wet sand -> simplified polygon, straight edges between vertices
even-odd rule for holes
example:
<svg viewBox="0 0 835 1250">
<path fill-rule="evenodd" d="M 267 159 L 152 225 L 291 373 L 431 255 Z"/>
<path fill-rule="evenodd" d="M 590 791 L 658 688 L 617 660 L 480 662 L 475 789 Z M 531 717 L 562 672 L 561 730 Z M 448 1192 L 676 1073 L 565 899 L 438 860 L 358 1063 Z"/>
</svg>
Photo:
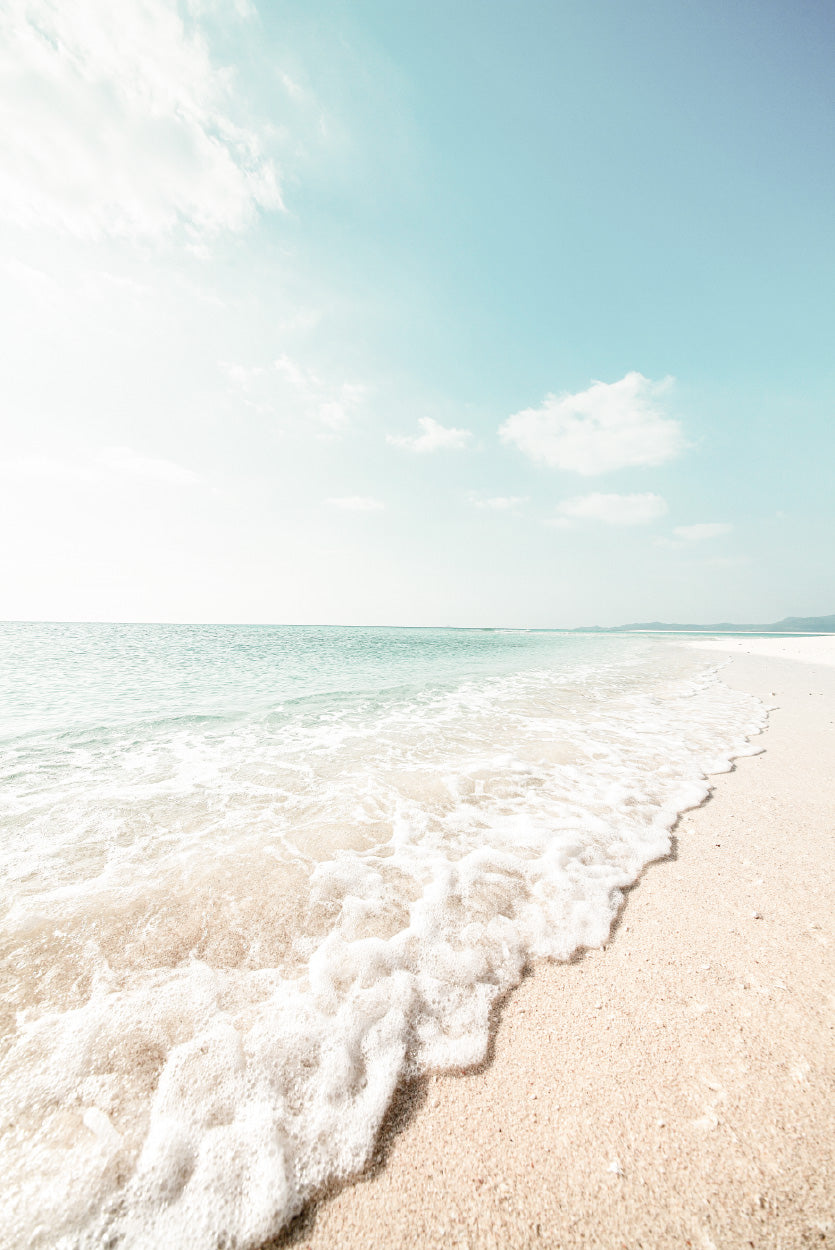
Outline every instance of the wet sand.
<svg viewBox="0 0 835 1250">
<path fill-rule="evenodd" d="M 760 756 L 741 759 L 733 772 L 716 777 L 713 798 L 678 821 L 671 857 L 650 866 L 631 891 L 606 948 L 585 952 L 568 964 L 538 964 L 502 1006 L 488 1060 L 477 1072 L 440 1075 L 402 1091 L 389 1117 L 374 1163 L 364 1176 L 311 1206 L 275 1244 L 314 1247 L 546 1246 L 632 1248 L 835 1247 L 835 638 L 722 640 L 720 648 L 734 655 L 722 676 L 731 686 L 757 694 L 773 709 Z"/>
</svg>

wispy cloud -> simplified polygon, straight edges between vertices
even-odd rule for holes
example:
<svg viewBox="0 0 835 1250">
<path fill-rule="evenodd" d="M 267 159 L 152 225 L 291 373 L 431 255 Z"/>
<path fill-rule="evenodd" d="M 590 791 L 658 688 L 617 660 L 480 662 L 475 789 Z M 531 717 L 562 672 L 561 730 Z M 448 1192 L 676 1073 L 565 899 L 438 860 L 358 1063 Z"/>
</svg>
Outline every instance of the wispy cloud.
<svg viewBox="0 0 835 1250">
<path fill-rule="evenodd" d="M 722 536 L 731 532 L 734 527 L 729 523 L 699 523 L 691 525 L 674 527 L 673 533 L 679 538 L 687 542 L 698 542 Z"/>
<path fill-rule="evenodd" d="M 474 492 L 470 492 L 467 497 L 469 503 L 476 508 L 504 512 L 515 512 L 528 502 L 528 496 L 503 496 L 487 497 L 481 496 Z"/>
<path fill-rule="evenodd" d="M 663 536 L 655 539 L 655 545 L 660 547 L 679 548 L 717 538 L 732 532 L 733 526 L 727 523 L 699 523 L 691 525 L 674 527 L 673 537 Z"/>
<path fill-rule="evenodd" d="M 548 395 L 540 407 L 521 411 L 508 418 L 498 431 L 501 440 L 515 445 L 530 458 L 553 467 L 590 476 L 628 467 L 657 466 L 677 456 L 686 446 L 680 423 L 666 414 L 657 400 L 671 385 L 670 379 L 655 383 L 637 372 L 631 372 L 619 381 L 611 384 L 595 382 L 587 390 L 574 394 Z"/>
<path fill-rule="evenodd" d="M 239 393 L 248 407 L 262 414 L 272 414 L 282 419 L 293 418 L 313 420 L 329 431 L 335 432 L 344 428 L 367 395 L 367 387 L 361 383 L 346 381 L 336 383 L 328 382 L 287 354 L 283 354 L 268 365 L 244 365 L 232 362 L 221 362 L 220 367 L 231 387 Z"/>
<path fill-rule="evenodd" d="M 331 429 L 338 429 L 346 424 L 350 415 L 365 395 L 365 387 L 358 383 L 344 382 L 334 387 L 325 383 L 313 372 L 305 369 L 286 355 L 282 355 L 274 362 L 273 369 L 290 384 L 301 401 L 316 414 L 321 423 Z"/>
<path fill-rule="evenodd" d="M 8 479 L 104 484 L 129 480 L 161 483 L 172 485 L 193 485 L 203 480 L 198 473 L 167 459 L 144 456 L 127 446 L 105 448 L 76 460 L 63 460 L 56 458 L 36 456 L 24 456 L 0 462 L 0 477 Z"/>
<path fill-rule="evenodd" d="M 472 431 L 450 427 L 445 427 L 430 417 L 422 417 L 417 421 L 423 433 L 415 436 L 403 436 L 387 435 L 387 442 L 420 454 L 430 453 L 443 449 L 463 449 L 472 439 Z"/>
<path fill-rule="evenodd" d="M 115 477 L 126 477 L 138 480 L 152 481 L 178 485 L 190 485 L 200 481 L 200 475 L 192 470 L 166 459 L 145 456 L 128 447 L 115 447 L 102 450 L 93 460 L 96 468 Z"/>
<path fill-rule="evenodd" d="M 117 236 L 146 239 L 167 236 L 180 226 L 195 241 L 225 230 L 241 230 L 259 209 L 278 209 L 281 205 L 276 169 L 267 151 L 267 132 L 241 120 L 234 75 L 213 62 L 197 4 L 185 19 L 175 0 L 146 0 L 142 3 L 113 4 L 111 0 L 73 0 L 65 5 L 43 0 L 12 0 L 0 18 L 0 73 L 5 81 L 0 113 L 0 215 L 22 227 L 39 226 L 81 238 Z M 226 7 L 241 18 L 246 12 L 230 2 Z"/>
<path fill-rule="evenodd" d="M 371 512 L 384 510 L 385 504 L 376 498 L 363 496 L 343 497 L 331 498 L 326 501 L 329 505 L 346 511 Z"/>
<path fill-rule="evenodd" d="M 0 461 L 0 478 L 8 480 L 24 480 L 61 482 L 62 481 L 94 481 L 95 475 L 90 465 L 73 464 L 49 457 L 37 456 L 22 456 Z"/>
<path fill-rule="evenodd" d="M 557 508 L 557 516 L 549 520 L 549 524 L 559 527 L 570 527 L 581 521 L 597 521 L 609 524 L 630 526 L 647 524 L 667 513 L 667 502 L 658 494 L 648 493 L 623 495 L 615 494 L 591 493 L 591 494 L 562 501 Z"/>
</svg>

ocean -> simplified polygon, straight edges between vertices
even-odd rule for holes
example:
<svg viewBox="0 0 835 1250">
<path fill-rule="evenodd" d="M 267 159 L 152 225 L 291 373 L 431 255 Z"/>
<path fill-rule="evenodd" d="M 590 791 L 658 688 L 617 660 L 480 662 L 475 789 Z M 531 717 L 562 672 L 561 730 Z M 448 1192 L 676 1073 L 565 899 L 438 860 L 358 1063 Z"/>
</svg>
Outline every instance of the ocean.
<svg viewBox="0 0 835 1250">
<path fill-rule="evenodd" d="M 0 985 L 0 1246 L 206 1250 L 259 1247 L 324 1186 L 363 1168 L 397 1084 L 426 1072 L 475 1065 L 485 1057 L 492 1009 L 534 959 L 562 959 L 605 942 L 626 890 L 647 863 L 666 854 L 677 815 L 705 799 L 709 776 L 756 749 L 765 708 L 721 683 L 714 659 L 665 637 L 488 630 L 134 625 L 0 624 Z"/>
</svg>

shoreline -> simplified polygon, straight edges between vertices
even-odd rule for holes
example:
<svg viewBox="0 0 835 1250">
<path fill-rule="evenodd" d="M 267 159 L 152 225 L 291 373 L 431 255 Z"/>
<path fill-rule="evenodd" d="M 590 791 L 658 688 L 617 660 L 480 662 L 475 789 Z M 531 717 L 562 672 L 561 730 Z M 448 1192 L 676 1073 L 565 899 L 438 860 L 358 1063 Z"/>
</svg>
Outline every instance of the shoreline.
<svg viewBox="0 0 835 1250">
<path fill-rule="evenodd" d="M 649 866 L 629 892 L 607 944 L 560 964 L 537 964 L 503 1005 L 486 1062 L 477 1071 L 433 1076 L 401 1091 L 390 1113 L 372 1164 L 360 1177 L 308 1207 L 271 1246 L 505 1246 L 784 1247 L 835 1244 L 835 1137 L 830 1106 L 835 1069 L 832 1026 L 835 980 L 832 837 L 835 796 L 835 637 L 688 640 L 688 645 L 731 655 L 720 679 L 760 697 L 772 710 L 761 755 L 741 758 L 732 772 L 713 776 L 710 800 L 679 817 L 670 856 Z"/>
</svg>

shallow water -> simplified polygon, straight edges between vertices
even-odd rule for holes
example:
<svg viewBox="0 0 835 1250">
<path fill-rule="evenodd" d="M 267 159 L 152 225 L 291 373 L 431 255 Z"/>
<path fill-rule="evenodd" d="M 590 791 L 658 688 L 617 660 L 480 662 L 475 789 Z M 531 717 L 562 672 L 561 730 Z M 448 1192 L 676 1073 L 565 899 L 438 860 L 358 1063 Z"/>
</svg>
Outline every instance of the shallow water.
<svg viewBox="0 0 835 1250">
<path fill-rule="evenodd" d="M 69 625 L 0 625 L 0 826 L 2 833 L 0 1177 L 3 1246 L 252 1247 L 276 1232 L 323 1183 L 362 1167 L 398 1080 L 429 1069 L 477 1063 L 485 1054 L 490 1008 L 535 957 L 561 958 L 605 940 L 623 893 L 647 862 L 665 853 L 676 814 L 705 797 L 705 774 L 725 768 L 764 723 L 762 705 L 724 687 L 703 655 L 651 638 L 500 631 Z"/>
</svg>

